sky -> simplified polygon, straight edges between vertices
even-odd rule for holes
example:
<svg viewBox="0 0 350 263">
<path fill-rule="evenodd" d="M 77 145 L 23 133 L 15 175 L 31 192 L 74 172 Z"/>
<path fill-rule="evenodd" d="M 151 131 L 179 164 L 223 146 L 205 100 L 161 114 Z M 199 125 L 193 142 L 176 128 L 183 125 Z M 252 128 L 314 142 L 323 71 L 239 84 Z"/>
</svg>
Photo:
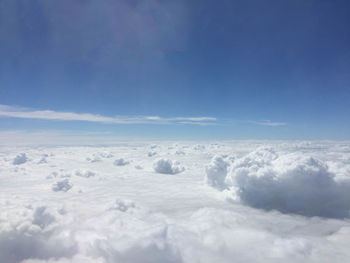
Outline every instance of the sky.
<svg viewBox="0 0 350 263">
<path fill-rule="evenodd" d="M 181 139 L 311 139 L 350 140 L 350 2 L 346 0 L 240 0 L 204 0 L 200 1 L 182 0 L 106 0 L 102 1 L 84 0 L 0 0 L 0 128 L 1 132 L 18 131 L 66 131 L 108 133 L 117 137 Z"/>
</svg>

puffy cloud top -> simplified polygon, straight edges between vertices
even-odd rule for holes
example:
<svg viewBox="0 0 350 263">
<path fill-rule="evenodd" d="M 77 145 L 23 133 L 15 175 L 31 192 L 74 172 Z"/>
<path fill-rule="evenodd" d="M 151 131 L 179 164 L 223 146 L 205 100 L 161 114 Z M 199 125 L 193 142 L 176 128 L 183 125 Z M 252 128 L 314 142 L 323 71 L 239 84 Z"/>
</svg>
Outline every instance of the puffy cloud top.
<svg viewBox="0 0 350 263">
<path fill-rule="evenodd" d="M 170 160 L 168 159 L 158 159 L 153 165 L 154 170 L 158 173 L 167 174 L 176 174 L 181 172 L 185 170 L 185 168 L 181 166 L 179 162 Z"/>
<path fill-rule="evenodd" d="M 309 156 L 304 156 L 299 153 L 279 154 L 270 148 L 260 148 L 234 161 L 232 165 L 229 173 L 225 176 L 225 170 L 227 166 L 222 159 L 215 157 L 207 167 L 206 180 L 208 184 L 220 189 L 228 188 L 238 196 L 242 203 L 257 208 L 269 210 L 276 210 L 286 213 L 293 213 L 308 216 L 316 216 L 336 218 L 345 218 L 350 216 L 350 184 L 349 180 L 336 181 L 334 174 L 329 171 L 328 167 L 324 162 Z"/>
<path fill-rule="evenodd" d="M 225 161 L 222 157 L 218 156 L 214 156 L 211 161 L 209 165 L 206 166 L 206 171 L 205 182 L 209 185 L 216 188 L 221 189 L 221 190 L 227 187 L 225 183 L 225 179 L 227 175 L 227 169 L 229 165 L 229 163 Z"/>
<path fill-rule="evenodd" d="M 18 155 L 13 159 L 13 164 L 15 165 L 19 165 L 27 162 L 28 160 L 28 159 L 25 153 L 22 153 Z"/>
</svg>

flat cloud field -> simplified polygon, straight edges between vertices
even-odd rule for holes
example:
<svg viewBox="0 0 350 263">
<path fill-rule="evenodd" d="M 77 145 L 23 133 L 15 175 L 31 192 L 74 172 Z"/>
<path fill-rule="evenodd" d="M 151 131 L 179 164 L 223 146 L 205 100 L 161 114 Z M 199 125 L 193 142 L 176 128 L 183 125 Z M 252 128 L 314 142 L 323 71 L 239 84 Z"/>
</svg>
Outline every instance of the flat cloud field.
<svg viewBox="0 0 350 263">
<path fill-rule="evenodd" d="M 184 262 L 188 263 L 267 262 L 350 262 L 350 142 L 233 141 L 227 142 L 131 142 L 111 145 L 77 146 L 0 146 L 0 263 L 91 263 L 129 263 L 133 262 L 152 263 Z"/>
</svg>

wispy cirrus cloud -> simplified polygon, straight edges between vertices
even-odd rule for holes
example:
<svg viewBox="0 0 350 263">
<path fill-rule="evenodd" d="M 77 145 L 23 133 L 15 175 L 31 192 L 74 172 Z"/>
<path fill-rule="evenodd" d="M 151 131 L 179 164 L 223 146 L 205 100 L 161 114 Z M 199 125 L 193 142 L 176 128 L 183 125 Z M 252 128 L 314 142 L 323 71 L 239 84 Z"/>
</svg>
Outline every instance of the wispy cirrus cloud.
<svg viewBox="0 0 350 263">
<path fill-rule="evenodd" d="M 285 126 L 288 124 L 285 122 L 275 122 L 268 120 L 264 120 L 262 121 L 246 121 L 249 123 L 262 126 L 277 127 L 281 126 Z"/>
<path fill-rule="evenodd" d="M 217 120 L 216 118 L 212 117 L 175 117 L 167 118 L 156 116 L 116 116 L 114 117 L 104 116 L 97 114 L 83 113 L 67 112 L 63 112 L 48 110 L 33 110 L 25 108 L 5 105 L 0 105 L 0 117 L 20 118 L 25 119 L 39 119 L 48 120 L 71 121 L 82 121 L 102 123 L 117 124 L 172 124 L 195 125 L 215 125 Z"/>
</svg>

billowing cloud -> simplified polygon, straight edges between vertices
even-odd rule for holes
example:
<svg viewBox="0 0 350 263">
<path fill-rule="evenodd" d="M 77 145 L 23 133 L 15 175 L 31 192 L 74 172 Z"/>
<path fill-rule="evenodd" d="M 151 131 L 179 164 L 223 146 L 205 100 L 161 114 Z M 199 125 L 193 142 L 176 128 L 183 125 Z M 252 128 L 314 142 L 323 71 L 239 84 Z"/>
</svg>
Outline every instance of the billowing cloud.
<svg viewBox="0 0 350 263">
<path fill-rule="evenodd" d="M 236 160 L 232 163 L 230 172 L 226 171 L 227 162 L 219 158 L 213 159 L 207 170 L 206 180 L 208 184 L 220 189 L 229 189 L 242 203 L 255 208 L 259 208 L 267 210 L 276 210 L 286 213 L 300 214 L 306 216 L 317 216 L 335 218 L 348 218 L 350 215 L 350 183 L 349 179 L 345 179 L 341 180 L 337 178 L 336 174 L 332 173 L 326 163 L 313 157 L 298 152 L 294 152 L 286 154 L 276 152 L 274 149 L 262 147 L 256 150 L 243 157 Z"/>
</svg>

